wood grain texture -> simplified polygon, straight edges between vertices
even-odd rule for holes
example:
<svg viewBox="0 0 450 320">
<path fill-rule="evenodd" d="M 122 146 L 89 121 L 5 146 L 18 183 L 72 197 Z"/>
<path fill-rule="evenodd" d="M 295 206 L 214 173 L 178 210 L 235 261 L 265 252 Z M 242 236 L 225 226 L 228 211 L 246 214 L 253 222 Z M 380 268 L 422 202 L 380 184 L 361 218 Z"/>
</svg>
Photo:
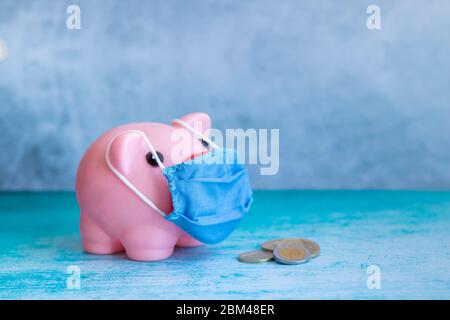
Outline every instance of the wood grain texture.
<svg viewBox="0 0 450 320">
<path fill-rule="evenodd" d="M 382 191 L 256 191 L 253 208 L 237 230 L 222 244 L 189 249 L 177 249 L 173 257 L 164 261 L 148 263 L 129 261 L 124 255 L 98 256 L 83 253 L 78 230 L 78 207 L 73 193 L 0 193 L 0 299 L 199 299 L 372 299 L 376 298 L 387 299 L 450 299 L 450 192 Z M 260 243 L 268 239 L 294 236 L 306 237 L 316 241 L 323 247 L 320 256 L 304 265 L 285 266 L 276 263 L 244 264 L 235 260 L 239 253 L 257 248 Z M 70 264 L 81 267 L 81 290 L 70 290 L 66 288 L 67 268 Z M 381 269 L 381 290 L 367 289 L 367 266 L 377 264 Z"/>
</svg>

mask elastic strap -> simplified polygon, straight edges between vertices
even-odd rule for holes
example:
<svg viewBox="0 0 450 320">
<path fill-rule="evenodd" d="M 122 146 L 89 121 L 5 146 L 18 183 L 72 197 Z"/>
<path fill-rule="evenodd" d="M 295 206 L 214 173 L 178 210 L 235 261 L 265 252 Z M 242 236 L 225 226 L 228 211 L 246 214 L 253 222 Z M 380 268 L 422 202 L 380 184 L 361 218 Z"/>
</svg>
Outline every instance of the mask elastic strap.
<svg viewBox="0 0 450 320">
<path fill-rule="evenodd" d="M 175 119 L 172 121 L 178 124 L 179 124 L 196 135 L 201 138 L 214 148 L 216 149 L 220 149 L 220 147 L 212 141 L 206 136 L 200 132 L 195 129 L 187 123 L 184 121 L 180 119 Z"/>
<path fill-rule="evenodd" d="M 131 190 L 143 201 L 157 212 L 164 217 L 167 215 L 161 210 L 149 199 L 141 192 L 121 173 L 113 166 L 110 160 L 109 153 L 110 155 L 110 149 L 113 142 L 120 136 L 126 133 L 135 133 L 141 135 L 146 143 L 150 149 L 152 154 L 162 171 L 165 167 L 161 162 L 157 155 L 156 151 L 143 131 L 137 130 L 128 130 L 120 133 L 113 137 L 108 144 L 106 149 L 105 158 L 107 165 L 112 172 Z"/>
</svg>

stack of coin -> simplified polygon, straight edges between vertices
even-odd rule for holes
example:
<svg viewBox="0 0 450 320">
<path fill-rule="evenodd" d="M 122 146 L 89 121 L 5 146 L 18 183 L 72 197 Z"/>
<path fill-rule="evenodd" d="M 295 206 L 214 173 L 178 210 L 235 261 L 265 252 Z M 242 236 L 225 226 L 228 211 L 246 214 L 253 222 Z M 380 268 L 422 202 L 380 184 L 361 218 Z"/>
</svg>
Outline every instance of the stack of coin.
<svg viewBox="0 0 450 320">
<path fill-rule="evenodd" d="M 278 262 L 284 264 L 299 264 L 308 262 L 310 259 L 318 256 L 320 251 L 320 246 L 315 242 L 311 240 L 299 238 L 289 238 L 285 239 L 277 239 L 264 242 L 261 246 L 263 250 L 260 250 L 243 253 L 238 257 L 239 261 L 248 263 L 263 262 L 270 261 L 274 259 Z"/>
</svg>

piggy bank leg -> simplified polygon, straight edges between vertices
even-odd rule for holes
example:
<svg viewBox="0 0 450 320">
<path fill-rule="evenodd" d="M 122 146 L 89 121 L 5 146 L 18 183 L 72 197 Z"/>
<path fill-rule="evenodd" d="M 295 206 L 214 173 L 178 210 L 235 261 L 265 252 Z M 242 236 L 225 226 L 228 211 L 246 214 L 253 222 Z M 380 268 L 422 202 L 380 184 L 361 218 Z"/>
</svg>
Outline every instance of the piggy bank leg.
<svg viewBox="0 0 450 320">
<path fill-rule="evenodd" d="M 161 228 L 151 225 L 147 226 L 136 226 L 131 228 L 125 232 L 122 241 L 127 255 L 130 259 L 140 261 L 153 261 L 165 259 L 169 257 L 173 254 L 175 244 L 177 240 L 177 236 L 170 232 Z"/>
<path fill-rule="evenodd" d="M 83 247 L 85 251 L 90 253 L 97 254 L 111 254 L 120 252 L 124 250 L 123 246 L 121 244 L 118 240 L 112 238 L 108 235 L 89 218 L 88 215 L 81 213 L 80 218 L 80 226 L 83 242 Z"/>
<path fill-rule="evenodd" d="M 204 245 L 204 244 L 193 238 L 190 235 L 186 234 L 179 238 L 176 245 L 179 247 L 195 247 L 199 246 Z"/>
</svg>

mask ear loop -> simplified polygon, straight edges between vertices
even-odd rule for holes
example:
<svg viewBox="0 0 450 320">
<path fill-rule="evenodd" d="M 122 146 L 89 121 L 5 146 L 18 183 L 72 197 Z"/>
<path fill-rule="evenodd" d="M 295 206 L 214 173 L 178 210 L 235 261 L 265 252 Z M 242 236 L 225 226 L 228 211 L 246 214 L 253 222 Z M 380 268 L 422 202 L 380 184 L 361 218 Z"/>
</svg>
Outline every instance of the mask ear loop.
<svg viewBox="0 0 450 320">
<path fill-rule="evenodd" d="M 107 146 L 105 154 L 105 158 L 107 165 L 112 172 L 130 189 L 143 201 L 161 215 L 161 216 L 166 217 L 166 213 L 161 210 L 149 199 L 141 192 L 121 173 L 113 166 L 110 160 L 109 153 L 110 155 L 110 149 L 113 142 L 120 136 L 127 133 L 135 133 L 141 135 L 146 143 L 149 147 L 159 167 L 164 171 L 165 167 L 160 160 L 157 155 L 156 151 L 143 131 L 137 130 L 128 130 L 120 133 L 113 137 L 109 142 Z"/>
<path fill-rule="evenodd" d="M 187 123 L 184 121 L 180 119 L 175 119 L 172 121 L 178 124 L 179 124 L 185 128 L 201 138 L 214 148 L 216 149 L 220 149 L 221 148 L 206 136 L 200 132 L 195 129 Z"/>
</svg>

